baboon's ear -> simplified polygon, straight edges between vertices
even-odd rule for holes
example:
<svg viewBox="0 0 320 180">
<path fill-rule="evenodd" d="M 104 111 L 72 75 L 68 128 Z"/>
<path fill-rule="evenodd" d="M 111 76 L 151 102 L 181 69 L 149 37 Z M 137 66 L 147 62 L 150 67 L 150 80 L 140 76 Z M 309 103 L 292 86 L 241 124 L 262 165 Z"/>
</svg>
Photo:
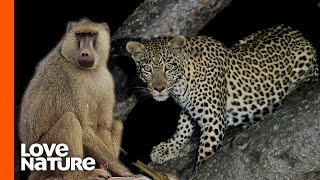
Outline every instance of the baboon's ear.
<svg viewBox="0 0 320 180">
<path fill-rule="evenodd" d="M 146 47 L 142 44 L 138 42 L 132 41 L 131 41 L 127 43 L 126 46 L 127 51 L 131 54 L 132 58 L 136 61 L 138 61 L 141 56 L 143 55 L 145 48 Z"/>
<path fill-rule="evenodd" d="M 71 30 L 74 26 L 76 23 L 77 22 L 70 21 L 69 23 L 68 21 L 67 28 L 67 33 L 71 31 Z"/>
<path fill-rule="evenodd" d="M 102 23 L 102 24 L 106 31 L 109 32 L 110 32 L 110 29 L 107 23 L 105 22 Z"/>
<path fill-rule="evenodd" d="M 179 35 L 168 42 L 168 46 L 169 50 L 175 54 L 176 55 L 180 55 L 182 51 L 182 49 L 186 42 L 186 38 L 184 36 L 180 35 Z"/>
</svg>

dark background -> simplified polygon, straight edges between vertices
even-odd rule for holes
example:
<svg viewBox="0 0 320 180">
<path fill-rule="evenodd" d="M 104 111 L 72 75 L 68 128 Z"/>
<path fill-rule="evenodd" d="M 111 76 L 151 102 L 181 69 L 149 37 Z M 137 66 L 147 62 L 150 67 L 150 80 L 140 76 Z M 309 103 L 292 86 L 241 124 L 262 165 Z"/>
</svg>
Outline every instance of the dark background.
<svg viewBox="0 0 320 180">
<path fill-rule="evenodd" d="M 88 1 L 80 0 L 34 0 L 30 1 L 20 0 L 15 0 L 15 100 L 16 110 L 18 110 L 22 95 L 28 83 L 32 76 L 37 63 L 55 46 L 65 32 L 66 25 L 68 21 L 77 20 L 82 17 L 87 17 L 96 21 L 104 21 L 108 23 L 113 34 L 118 28 L 143 0 L 118 0 L 114 1 L 108 0 L 92 0 Z M 319 8 L 317 8 L 317 0 L 233 0 L 230 6 L 225 9 L 214 18 L 198 35 L 210 35 L 229 46 L 243 37 L 263 28 L 282 23 L 288 24 L 299 30 L 312 42 L 320 53 L 320 30 L 319 26 L 320 18 Z M 170 99 L 166 102 L 157 103 L 151 98 L 144 98 L 134 109 L 126 121 L 123 140 L 123 147 L 128 151 L 146 163 L 150 160 L 149 155 L 152 147 L 160 142 L 165 140 L 173 134 L 179 113 L 179 108 Z"/>
</svg>

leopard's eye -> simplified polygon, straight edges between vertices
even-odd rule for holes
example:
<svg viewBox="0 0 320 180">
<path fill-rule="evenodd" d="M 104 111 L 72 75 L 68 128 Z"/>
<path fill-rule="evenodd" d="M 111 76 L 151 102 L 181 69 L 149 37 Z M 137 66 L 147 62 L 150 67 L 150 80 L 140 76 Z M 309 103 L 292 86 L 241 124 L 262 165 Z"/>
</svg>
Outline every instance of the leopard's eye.
<svg viewBox="0 0 320 180">
<path fill-rule="evenodd" d="M 173 65 L 171 64 L 166 64 L 166 68 L 165 66 L 166 70 L 171 70 L 173 67 Z"/>
<path fill-rule="evenodd" d="M 147 66 L 144 67 L 144 70 L 148 72 L 152 71 L 151 70 L 151 67 L 147 65 Z"/>
</svg>

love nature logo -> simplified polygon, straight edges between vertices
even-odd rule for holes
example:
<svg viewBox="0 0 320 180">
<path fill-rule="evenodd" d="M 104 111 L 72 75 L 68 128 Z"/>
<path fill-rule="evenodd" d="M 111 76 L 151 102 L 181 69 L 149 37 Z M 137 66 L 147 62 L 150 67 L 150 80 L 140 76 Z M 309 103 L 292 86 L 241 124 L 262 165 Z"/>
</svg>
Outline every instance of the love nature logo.
<svg viewBox="0 0 320 180">
<path fill-rule="evenodd" d="M 85 170 L 89 171 L 94 169 L 96 163 L 94 159 L 90 157 L 85 157 L 87 158 L 82 159 L 78 157 L 67 157 L 69 149 L 67 145 L 62 143 L 63 144 L 51 144 L 50 146 L 47 144 L 32 144 L 29 148 L 27 153 L 26 148 L 26 144 L 21 144 L 21 170 L 24 171 L 26 170 L 26 167 L 32 171 L 34 170 L 38 171 L 57 170 L 63 171 L 72 170 L 72 171 L 77 170 L 81 170 L 79 171 Z"/>
</svg>

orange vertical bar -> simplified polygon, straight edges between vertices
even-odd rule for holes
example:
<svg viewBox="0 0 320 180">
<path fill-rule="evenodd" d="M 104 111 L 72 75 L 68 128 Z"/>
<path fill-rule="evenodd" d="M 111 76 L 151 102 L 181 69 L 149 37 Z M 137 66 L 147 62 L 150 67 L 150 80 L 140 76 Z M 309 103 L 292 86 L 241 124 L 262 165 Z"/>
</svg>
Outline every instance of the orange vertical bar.
<svg viewBox="0 0 320 180">
<path fill-rule="evenodd" d="M 14 67 L 14 4 L 14 0 L 1 0 L 0 11 L 0 20 L 1 24 L 0 33 L 1 38 L 0 45 L 0 56 L 1 68 L 0 73 L 1 81 L 0 96 L 1 94 L 0 119 L 1 123 L 0 128 L 1 147 L 0 148 L 0 162 L 1 179 L 5 179 L 7 180 L 14 179 L 14 73 L 13 75 Z"/>
</svg>

